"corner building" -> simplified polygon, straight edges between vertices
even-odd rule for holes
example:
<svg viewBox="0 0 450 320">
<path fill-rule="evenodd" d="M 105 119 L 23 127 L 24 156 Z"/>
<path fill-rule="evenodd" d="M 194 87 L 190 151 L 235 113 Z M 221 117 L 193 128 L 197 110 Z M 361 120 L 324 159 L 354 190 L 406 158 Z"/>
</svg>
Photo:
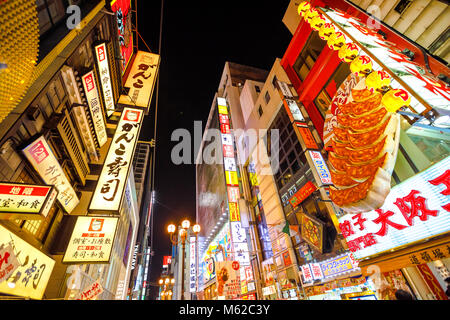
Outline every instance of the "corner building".
<svg viewBox="0 0 450 320">
<path fill-rule="evenodd" d="M 448 43 L 439 40 L 442 36 L 442 25 L 448 24 L 449 6 L 437 1 L 427 1 L 427 6 L 420 8 L 419 2 L 401 1 L 384 1 L 381 16 L 376 25 L 368 12 L 368 1 L 310 1 L 295 5 L 291 2 L 283 20 L 294 35 L 281 61 L 281 65 L 288 76 L 301 108 L 311 121 L 318 134 L 321 153 L 332 180 L 319 189 L 326 204 L 335 208 L 332 218 L 337 231 L 344 239 L 343 246 L 350 251 L 368 285 L 364 292 L 346 292 L 336 295 L 336 289 L 343 286 L 344 282 L 319 285 L 313 282 L 314 262 L 300 266 L 306 295 L 311 299 L 335 298 L 342 299 L 394 299 L 395 289 L 407 290 L 419 300 L 447 300 L 445 279 L 449 274 L 449 246 L 448 192 L 449 128 L 448 113 L 450 97 L 448 93 L 449 70 L 445 53 Z M 389 119 L 398 119 L 398 128 L 393 131 L 396 137 L 387 182 L 383 188 L 380 202 L 369 209 L 361 208 L 344 190 L 342 176 L 353 162 L 338 149 L 344 138 L 337 138 L 338 130 L 344 128 L 342 114 L 346 104 L 354 99 L 359 90 L 380 94 L 383 111 L 388 110 Z M 347 125 L 349 134 L 355 134 L 356 120 L 351 120 Z M 367 205 L 372 194 L 367 193 L 359 199 Z M 385 149 L 371 160 L 378 159 L 388 153 Z M 423 22 L 430 28 L 423 29 Z M 388 99 L 393 92 L 395 98 Z M 371 185 L 365 190 L 373 190 Z M 364 130 L 371 128 L 368 124 Z"/>
<path fill-rule="evenodd" d="M 82 1 L 78 3 L 81 13 L 80 28 L 68 28 L 64 20 L 66 7 L 62 1 L 56 1 L 52 11 L 46 3 L 37 7 L 35 2 L 23 1 L 12 11 L 8 11 L 9 2 L 1 5 L 2 19 L 10 18 L 11 34 L 21 31 L 25 38 L 8 39 L 7 45 L 19 47 L 23 45 L 27 53 L 35 57 L 31 70 L 23 75 L 27 87 L 16 99 L 11 95 L 11 109 L 4 110 L 0 128 L 2 206 L 0 222 L 2 254 L 10 257 L 9 264 L 2 264 L 1 298 L 62 299 L 125 299 L 131 270 L 131 258 L 136 239 L 139 217 L 135 184 L 132 170 L 127 167 L 114 167 L 115 173 L 123 175 L 123 187 L 118 193 L 119 204 L 115 210 L 93 211 L 90 206 L 96 189 L 102 188 L 101 182 L 103 167 L 114 168 L 105 163 L 114 143 L 114 135 L 119 132 L 118 124 L 128 115 L 128 120 L 136 121 L 142 109 L 131 109 L 128 113 L 122 112 L 126 104 L 117 103 L 125 87 L 136 50 L 133 34 L 119 29 L 115 12 L 120 9 L 124 12 L 130 9 L 131 3 L 123 2 Z M 22 70 L 28 61 L 24 59 L 14 60 L 15 52 L 20 53 L 19 49 L 9 51 L 3 76 Z M 24 21 L 29 21 L 29 29 L 24 28 Z M 119 35 L 128 40 L 119 43 Z M 127 145 L 132 155 L 135 148 Z M 131 25 L 131 20 L 119 22 Z M 26 47 L 31 40 L 35 46 Z M 13 27 L 18 20 L 22 25 Z"/>
</svg>

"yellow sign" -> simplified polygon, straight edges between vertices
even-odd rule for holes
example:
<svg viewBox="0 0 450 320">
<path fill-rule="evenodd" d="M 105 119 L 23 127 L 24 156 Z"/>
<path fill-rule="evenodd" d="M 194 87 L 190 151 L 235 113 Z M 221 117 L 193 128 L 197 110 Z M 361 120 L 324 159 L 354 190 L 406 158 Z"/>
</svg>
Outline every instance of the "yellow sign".
<svg viewBox="0 0 450 320">
<path fill-rule="evenodd" d="M 5 281 L 0 282 L 0 292 L 16 296 L 27 297 L 34 299 L 41 299 L 44 293 L 55 263 L 55 261 L 5 228 L 0 225 L 0 247 L 11 245 L 12 248 L 19 265 Z M 3 264 L 8 263 L 6 257 L 0 257 L 0 262 Z"/>
<path fill-rule="evenodd" d="M 109 263 L 111 252 L 113 247 L 118 217 L 106 217 L 78 216 L 74 229 L 62 261 L 64 263 Z"/>
<path fill-rule="evenodd" d="M 236 185 L 240 184 L 238 182 L 237 172 L 233 171 L 225 171 L 226 180 L 226 184 L 229 185 Z"/>
<path fill-rule="evenodd" d="M 218 108 L 220 114 L 228 114 L 227 108 L 228 107 L 224 106 L 219 105 Z"/>
<path fill-rule="evenodd" d="M 236 221 L 240 221 L 240 213 L 238 204 L 234 202 L 229 202 L 229 209 L 230 221 L 234 222 Z"/>
</svg>

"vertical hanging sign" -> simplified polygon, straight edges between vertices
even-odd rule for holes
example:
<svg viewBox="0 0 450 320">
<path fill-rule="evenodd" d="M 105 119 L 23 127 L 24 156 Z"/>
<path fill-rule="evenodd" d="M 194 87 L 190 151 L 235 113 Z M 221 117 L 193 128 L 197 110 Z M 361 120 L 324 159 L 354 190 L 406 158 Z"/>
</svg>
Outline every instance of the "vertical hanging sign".
<svg viewBox="0 0 450 320">
<path fill-rule="evenodd" d="M 115 110 L 114 103 L 114 99 L 112 90 L 112 86 L 109 67 L 109 64 L 107 56 L 107 52 L 106 43 L 103 43 L 95 46 L 95 54 L 98 66 L 99 72 L 100 81 L 102 86 L 102 90 L 104 99 L 106 112 L 108 117 L 112 115 Z"/>
</svg>

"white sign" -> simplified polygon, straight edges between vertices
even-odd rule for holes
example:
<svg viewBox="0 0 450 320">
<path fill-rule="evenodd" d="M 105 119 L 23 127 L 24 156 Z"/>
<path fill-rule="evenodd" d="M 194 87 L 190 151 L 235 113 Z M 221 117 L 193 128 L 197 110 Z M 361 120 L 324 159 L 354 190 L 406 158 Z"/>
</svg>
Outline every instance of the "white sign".
<svg viewBox="0 0 450 320">
<path fill-rule="evenodd" d="M 142 51 L 138 51 L 134 60 L 126 81 L 124 86 L 130 89 L 128 95 L 121 95 L 119 99 L 119 103 L 138 107 L 147 108 L 149 107 L 159 67 L 160 60 L 160 56 L 156 54 Z"/>
<path fill-rule="evenodd" d="M 234 158 L 224 157 L 224 167 L 226 171 L 236 171 L 236 163 Z"/>
<path fill-rule="evenodd" d="M 54 185 L 59 192 L 57 198 L 67 213 L 71 213 L 74 208 L 78 205 L 79 200 L 76 194 L 59 163 L 44 137 L 42 136 L 36 140 L 24 149 L 22 151 L 28 160 L 34 168 L 40 175 L 46 184 L 50 185 Z"/>
<path fill-rule="evenodd" d="M 100 81 L 102 85 L 102 89 L 105 105 L 106 112 L 108 117 L 112 115 L 115 110 L 113 93 L 112 89 L 112 85 L 109 68 L 109 64 L 107 56 L 107 52 L 106 43 L 99 44 L 95 48 L 95 53 L 97 61 L 99 72 Z"/>
<path fill-rule="evenodd" d="M 51 206 L 55 200 L 57 191 L 52 186 L 34 185 L 15 183 L 0 183 L 0 218 L 6 219 L 10 219 L 13 217 L 22 218 L 27 217 L 27 219 L 33 218 L 34 215 L 40 217 L 40 214 L 45 218 L 49 211 L 49 205 Z M 13 213 L 19 213 L 17 215 Z"/>
<path fill-rule="evenodd" d="M 340 229 L 356 259 L 360 259 L 391 250 L 396 248 L 441 234 L 449 233 L 450 229 L 450 205 L 449 201 L 450 187 L 450 156 L 431 167 L 393 187 L 381 208 L 365 213 L 347 214 L 339 218 Z"/>
<path fill-rule="evenodd" d="M 1 283 L 11 277 L 13 273 L 20 265 L 17 259 L 12 246 L 13 245 L 9 244 L 6 246 L 2 246 L 4 247 L 0 249 L 0 283 Z"/>
<path fill-rule="evenodd" d="M 321 267 L 319 263 L 311 263 L 310 265 L 313 278 L 315 279 L 313 280 L 320 280 L 324 278 Z"/>
<path fill-rule="evenodd" d="M 228 133 L 228 134 L 221 133 L 222 143 L 222 145 L 228 145 L 233 146 L 233 140 L 232 135 Z"/>
<path fill-rule="evenodd" d="M 189 276 L 190 288 L 190 292 L 196 292 L 196 237 L 190 237 L 190 272 Z"/>
<path fill-rule="evenodd" d="M 64 263 L 107 263 L 109 262 L 113 245 L 118 221 L 119 217 L 104 217 L 78 216 L 67 248 L 62 261 Z"/>
<path fill-rule="evenodd" d="M 0 281 L 0 293 L 17 296 L 26 297 L 33 299 L 41 299 L 46 288 L 54 267 L 55 261 L 16 235 L 0 225 L 0 248 L 3 247 L 3 252 L 1 258 L 0 272 L 6 272 L 3 276 L 4 281 Z M 19 262 L 18 267 L 15 263 L 14 258 Z M 9 257 L 5 258 L 6 252 L 9 252 Z M 7 273 L 12 273 L 8 278 Z"/>
<path fill-rule="evenodd" d="M 61 73 L 68 95 L 71 104 L 82 104 L 81 96 L 78 87 L 72 68 L 66 65 L 64 65 L 61 69 Z"/>
<path fill-rule="evenodd" d="M 99 295 L 103 292 L 103 289 L 101 285 L 99 280 L 97 280 L 89 286 L 83 290 L 80 295 L 80 299 L 76 299 L 79 300 L 96 300 Z"/>
<path fill-rule="evenodd" d="M 282 81 L 277 80 L 278 85 L 280 89 L 281 90 L 284 97 L 291 98 L 293 97 L 293 95 L 290 89 L 288 84 Z"/>
<path fill-rule="evenodd" d="M 305 265 L 302 265 L 301 268 L 302 274 L 305 282 L 309 282 L 314 280 L 313 275 L 311 270 L 309 264 Z"/>
<path fill-rule="evenodd" d="M 245 230 L 242 226 L 241 222 L 239 221 L 232 222 L 234 221 L 230 222 L 231 226 L 231 230 L 232 238 L 233 242 L 246 242 L 246 235 Z"/>
<path fill-rule="evenodd" d="M 248 246 L 246 242 L 244 243 L 238 243 L 234 242 L 233 245 L 235 260 L 236 260 L 243 266 L 249 266 L 250 264 L 250 259 Z"/>
<path fill-rule="evenodd" d="M 289 99 L 285 99 L 286 102 L 289 108 L 294 119 L 294 120 L 299 121 L 305 121 L 305 119 L 302 114 L 300 109 L 298 106 L 297 102 L 294 100 Z"/>
<path fill-rule="evenodd" d="M 91 161 L 98 161 L 98 157 L 95 144 L 93 135 L 90 128 L 90 125 L 87 119 L 85 108 L 84 106 L 74 106 L 72 109 L 72 114 L 73 114 L 79 129 L 79 133 L 82 138 L 85 145 Z"/>
<path fill-rule="evenodd" d="M 274 294 L 276 293 L 276 289 L 274 285 L 270 285 L 272 286 L 264 287 L 262 289 L 264 297 L 265 296 L 269 295 Z"/>
<path fill-rule="evenodd" d="M 86 74 L 82 76 L 82 81 L 89 107 L 94 126 L 94 130 L 100 147 L 102 147 L 107 141 L 107 135 L 106 128 L 100 102 L 99 95 L 94 76 L 94 71 L 91 71 Z"/>
<path fill-rule="evenodd" d="M 322 183 L 323 184 L 332 184 L 330 172 L 329 171 L 327 165 L 324 160 L 320 151 L 313 151 L 309 150 L 308 152 L 309 152 L 311 159 L 313 162 L 316 170 L 319 176 Z"/>
<path fill-rule="evenodd" d="M 138 140 L 141 126 L 143 119 L 143 110 L 125 107 L 124 108 L 105 160 L 98 182 L 90 203 L 89 210 L 96 210 L 117 211 L 119 210 L 128 176 L 128 172 L 132 162 L 136 144 Z"/>
</svg>

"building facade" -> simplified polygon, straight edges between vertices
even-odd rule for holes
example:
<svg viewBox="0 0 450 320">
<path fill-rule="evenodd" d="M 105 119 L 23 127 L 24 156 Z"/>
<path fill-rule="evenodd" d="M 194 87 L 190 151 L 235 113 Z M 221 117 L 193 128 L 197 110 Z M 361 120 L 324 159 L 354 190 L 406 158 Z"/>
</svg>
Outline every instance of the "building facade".
<svg viewBox="0 0 450 320">
<path fill-rule="evenodd" d="M 444 278 L 448 276 L 448 253 L 443 249 L 448 245 L 449 227 L 446 222 L 448 201 L 440 196 L 446 194 L 446 168 L 449 154 L 448 141 L 448 118 L 449 98 L 445 80 L 449 73 L 444 57 L 433 56 L 446 47 L 440 39 L 443 28 L 434 29 L 434 23 L 439 24 L 441 13 L 448 24 L 448 6 L 440 2 L 427 2 L 429 6 L 423 7 L 425 2 L 393 1 L 382 7 L 382 21 L 375 25 L 370 14 L 361 9 L 373 4 L 368 2 L 313 1 L 300 3 L 296 9 L 299 17 L 292 40 L 280 63 L 289 78 L 301 108 L 310 119 L 318 134 L 321 156 L 332 183 L 319 188 L 326 205 L 335 207 L 332 219 L 337 232 L 344 238 L 343 247 L 350 251 L 367 282 L 365 294 L 367 298 L 394 299 L 394 291 L 401 288 L 410 292 L 419 299 L 446 299 Z M 381 120 L 398 124 L 390 133 L 385 132 L 380 135 L 392 140 L 390 149 L 382 148 L 364 160 L 351 152 L 363 149 L 363 141 L 360 145 L 356 140 L 347 140 L 374 129 L 371 124 L 361 125 L 371 117 L 367 111 L 356 116 L 346 106 L 356 106 L 365 99 L 358 95 L 361 91 L 372 97 L 374 105 L 385 107 L 376 109 L 386 117 Z M 360 292 L 346 290 L 336 295 L 336 287 L 349 286 L 342 281 L 318 285 L 314 283 L 314 263 L 308 263 L 301 271 L 306 295 L 311 299 L 333 298 L 344 299 L 364 295 Z M 383 192 L 377 191 L 372 179 L 378 178 L 381 170 L 366 181 L 368 191 L 352 195 L 362 182 L 356 180 L 356 169 L 366 168 L 383 157 L 393 157 L 381 166 L 387 170 L 387 178 L 376 184 Z M 429 19 L 426 24 L 415 23 L 415 19 L 424 19 L 430 14 L 436 16 L 437 20 Z M 439 42 L 443 45 L 434 51 L 426 43 Z M 403 97 L 401 101 L 387 98 L 394 93 Z M 323 271 L 330 272 L 325 266 L 319 279 L 326 279 Z M 343 122 L 346 114 L 352 114 L 347 123 Z M 352 147 L 341 148 L 347 141 Z M 373 148 L 375 141 L 365 142 Z M 292 17 L 292 12 L 284 17 Z"/>
<path fill-rule="evenodd" d="M 81 13 L 79 24 L 71 25 L 63 1 L 54 1 L 54 10 L 48 10 L 47 3 L 25 2 L 31 17 L 35 14 L 34 31 L 22 30 L 25 35 L 31 37 L 38 33 L 39 56 L 32 60 L 35 64 L 29 74 L 28 87 L 2 119 L 0 137 L 2 170 L 0 179 L 3 187 L 1 220 L 3 256 L 11 257 L 9 265 L 5 265 L 0 293 L 5 298 L 60 299 L 126 299 L 128 285 L 131 275 L 132 256 L 139 224 L 139 212 L 133 171 L 129 170 L 145 108 L 127 108 L 127 102 L 119 103 L 124 88 L 128 88 L 126 71 L 133 72 L 132 59 L 137 50 L 133 45 L 133 34 L 119 29 L 116 12 L 130 9 L 131 2 L 80 1 L 77 5 Z M 10 60 L 5 64 L 4 75 L 18 67 Z M 109 179 L 121 175 L 121 182 L 114 187 Z M 110 200 L 118 203 L 111 210 L 106 205 Z M 130 41 L 120 42 L 118 36 L 125 36 Z M 94 206 L 101 197 L 105 205 Z M 9 3 L 1 5 L 1 10 L 6 10 Z M 130 159 L 120 163 L 126 156 Z M 108 193 L 113 186 L 116 191 Z M 2 14 L 5 19 L 10 15 Z M 125 144 L 128 151 L 124 153 Z M 114 157 L 120 154 L 123 158 Z"/>
</svg>

